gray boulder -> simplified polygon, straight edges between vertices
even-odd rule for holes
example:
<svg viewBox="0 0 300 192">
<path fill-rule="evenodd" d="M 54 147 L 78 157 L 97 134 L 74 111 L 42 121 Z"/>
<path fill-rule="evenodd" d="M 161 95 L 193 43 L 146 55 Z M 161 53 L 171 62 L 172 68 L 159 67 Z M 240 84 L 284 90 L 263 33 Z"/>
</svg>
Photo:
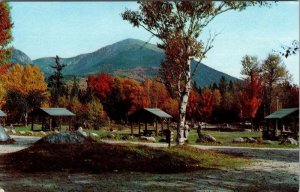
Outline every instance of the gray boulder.
<svg viewBox="0 0 300 192">
<path fill-rule="evenodd" d="M 216 142 L 216 140 L 213 136 L 206 134 L 200 133 L 202 134 L 198 134 L 199 138 L 198 137 L 197 142 L 203 142 L 201 143 L 212 142 Z"/>
<path fill-rule="evenodd" d="M 40 134 L 44 136 L 48 135 L 43 131 L 40 131 Z"/>
<path fill-rule="evenodd" d="M 243 136 L 244 142 L 251 143 L 256 143 L 257 142 L 256 139 L 255 139 L 251 137 L 244 137 Z"/>
<path fill-rule="evenodd" d="M 263 144 L 271 144 L 269 145 L 275 144 L 273 141 L 269 140 L 263 140 Z"/>
<path fill-rule="evenodd" d="M 48 135 L 36 142 L 38 144 L 70 144 L 79 143 L 83 143 L 88 141 L 86 137 L 81 133 L 77 131 L 73 131 L 73 132 L 60 133 L 56 133 Z"/>
<path fill-rule="evenodd" d="M 20 131 L 18 132 L 22 135 L 25 135 L 27 133 L 24 131 Z"/>
<path fill-rule="evenodd" d="M 155 142 L 156 142 L 156 139 L 154 137 L 150 137 L 142 136 L 141 135 L 140 140 L 144 141 Z"/>
<path fill-rule="evenodd" d="M 298 145 L 298 143 L 295 139 L 291 138 L 287 138 L 287 139 L 282 140 L 280 144 L 287 144 Z"/>
<path fill-rule="evenodd" d="M 11 139 L 10 138 L 10 137 L 2 126 L 0 124 L 0 142 L 5 142 Z"/>
<path fill-rule="evenodd" d="M 235 138 L 233 139 L 233 143 L 244 143 L 246 141 L 244 139 L 240 137 L 241 138 Z"/>
<path fill-rule="evenodd" d="M 90 135 L 93 137 L 98 137 L 98 134 L 96 133 L 91 133 Z"/>
</svg>

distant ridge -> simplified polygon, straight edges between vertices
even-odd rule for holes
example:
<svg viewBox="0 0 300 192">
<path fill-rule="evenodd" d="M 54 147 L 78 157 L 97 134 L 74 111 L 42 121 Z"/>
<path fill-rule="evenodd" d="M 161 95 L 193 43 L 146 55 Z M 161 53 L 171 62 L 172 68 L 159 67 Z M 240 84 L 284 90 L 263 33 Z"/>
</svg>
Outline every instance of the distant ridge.
<svg viewBox="0 0 300 192">
<path fill-rule="evenodd" d="M 63 72 L 66 75 L 73 75 L 85 77 L 92 74 L 98 74 L 102 72 L 116 76 L 132 78 L 141 81 L 158 76 L 158 71 L 160 64 L 164 57 L 164 52 L 155 45 L 136 39 L 126 39 L 101 48 L 91 53 L 81 54 L 77 56 L 69 58 L 61 58 L 61 63 L 68 65 Z M 194 79 L 197 84 L 202 87 L 208 86 L 214 83 L 218 83 L 220 78 L 223 76 L 229 81 L 234 81 L 238 79 L 236 78 L 207 66 L 208 65 L 200 64 Z M 11 61 L 14 63 L 22 62 L 22 64 L 29 62 L 40 67 L 42 71 L 46 74 L 46 76 L 52 73 L 52 69 L 49 65 L 54 65 L 54 57 L 46 57 L 37 59 L 32 61 L 26 54 L 18 50 L 13 53 Z"/>
</svg>

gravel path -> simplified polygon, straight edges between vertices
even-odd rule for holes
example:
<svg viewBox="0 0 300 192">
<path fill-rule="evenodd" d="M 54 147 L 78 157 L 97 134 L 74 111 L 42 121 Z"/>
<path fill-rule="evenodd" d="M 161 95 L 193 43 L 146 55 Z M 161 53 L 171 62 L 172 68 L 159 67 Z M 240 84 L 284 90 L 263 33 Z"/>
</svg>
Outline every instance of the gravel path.
<svg viewBox="0 0 300 192">
<path fill-rule="evenodd" d="M 191 173 L 167 174 L 134 173 L 136 172 L 126 173 L 86 174 L 84 173 L 31 173 L 18 174 L 14 173 L 0 173 L 0 191 L 2 187 L 6 191 L 152 191 L 247 191 L 299 191 L 299 149 L 248 148 L 244 147 L 204 146 L 195 145 L 193 146 L 202 149 L 223 151 L 224 152 L 248 157 L 256 160 L 257 162 L 246 167 L 234 170 L 205 170 Z M 0 154 L 17 151 L 26 148 L 40 138 L 36 137 L 12 136 L 17 142 L 12 145 L 0 145 Z M 155 147 L 167 147 L 167 144 L 155 143 L 148 143 L 104 140 L 104 142 L 111 143 L 130 143 Z"/>
<path fill-rule="evenodd" d="M 0 154 L 9 153 L 15 152 L 26 148 L 28 147 L 35 142 L 40 139 L 40 137 L 26 136 L 22 136 L 10 135 L 13 140 L 14 138 L 15 142 L 14 144 L 2 145 L 0 145 Z"/>
</svg>

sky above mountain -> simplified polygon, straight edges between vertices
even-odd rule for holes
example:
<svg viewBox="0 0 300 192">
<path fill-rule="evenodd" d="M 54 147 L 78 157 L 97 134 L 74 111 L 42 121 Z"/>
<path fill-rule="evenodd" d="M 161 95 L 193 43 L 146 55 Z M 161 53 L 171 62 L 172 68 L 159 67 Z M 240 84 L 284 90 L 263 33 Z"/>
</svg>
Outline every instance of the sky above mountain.
<svg viewBox="0 0 300 192">
<path fill-rule="evenodd" d="M 151 36 L 148 32 L 140 28 L 134 28 L 127 22 L 122 20 L 120 15 L 126 8 L 130 9 L 137 10 L 138 6 L 136 2 L 9 2 L 12 8 L 11 14 L 14 25 L 13 32 L 14 39 L 12 43 L 14 47 L 23 51 L 33 59 L 50 56 L 58 55 L 65 58 L 74 56 L 84 53 L 92 52 L 102 47 L 127 38 L 134 38 L 147 41 Z M 299 40 L 299 2 L 296 1 L 292 2 L 279 2 L 270 8 L 266 7 L 252 7 L 242 12 L 231 11 L 219 16 L 206 27 L 200 39 L 206 41 L 210 30 L 213 33 L 219 33 L 214 43 L 214 48 L 208 53 L 207 58 L 202 62 L 212 67 L 234 76 L 240 77 L 241 61 L 242 57 L 247 54 L 254 55 L 263 60 L 273 50 L 281 50 L 281 45 L 289 45 L 294 40 Z M 295 55 L 283 60 L 293 76 L 294 82 L 298 84 L 299 78 L 299 55 Z M 150 42 L 155 44 L 159 40 L 153 37 Z"/>
</svg>

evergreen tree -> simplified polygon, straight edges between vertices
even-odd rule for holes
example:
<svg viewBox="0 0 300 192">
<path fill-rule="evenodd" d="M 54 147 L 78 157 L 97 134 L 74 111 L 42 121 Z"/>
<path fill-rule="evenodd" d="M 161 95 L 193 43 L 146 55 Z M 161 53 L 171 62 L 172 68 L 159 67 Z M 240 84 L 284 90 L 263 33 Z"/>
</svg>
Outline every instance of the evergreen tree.
<svg viewBox="0 0 300 192">
<path fill-rule="evenodd" d="M 50 66 L 54 69 L 54 73 L 48 78 L 48 87 L 50 91 L 51 95 L 51 103 L 53 106 L 57 106 L 58 104 L 58 98 L 66 94 L 66 88 L 65 83 L 63 80 L 64 78 L 62 72 L 63 68 L 67 66 L 65 65 L 60 63 L 60 59 L 57 55 L 56 57 L 55 60 L 55 64 L 54 66 Z"/>
<path fill-rule="evenodd" d="M 78 78 L 77 80 L 76 76 L 73 77 L 73 82 L 71 90 L 70 96 L 71 100 L 73 97 L 78 97 L 79 95 L 79 89 Z"/>
</svg>

